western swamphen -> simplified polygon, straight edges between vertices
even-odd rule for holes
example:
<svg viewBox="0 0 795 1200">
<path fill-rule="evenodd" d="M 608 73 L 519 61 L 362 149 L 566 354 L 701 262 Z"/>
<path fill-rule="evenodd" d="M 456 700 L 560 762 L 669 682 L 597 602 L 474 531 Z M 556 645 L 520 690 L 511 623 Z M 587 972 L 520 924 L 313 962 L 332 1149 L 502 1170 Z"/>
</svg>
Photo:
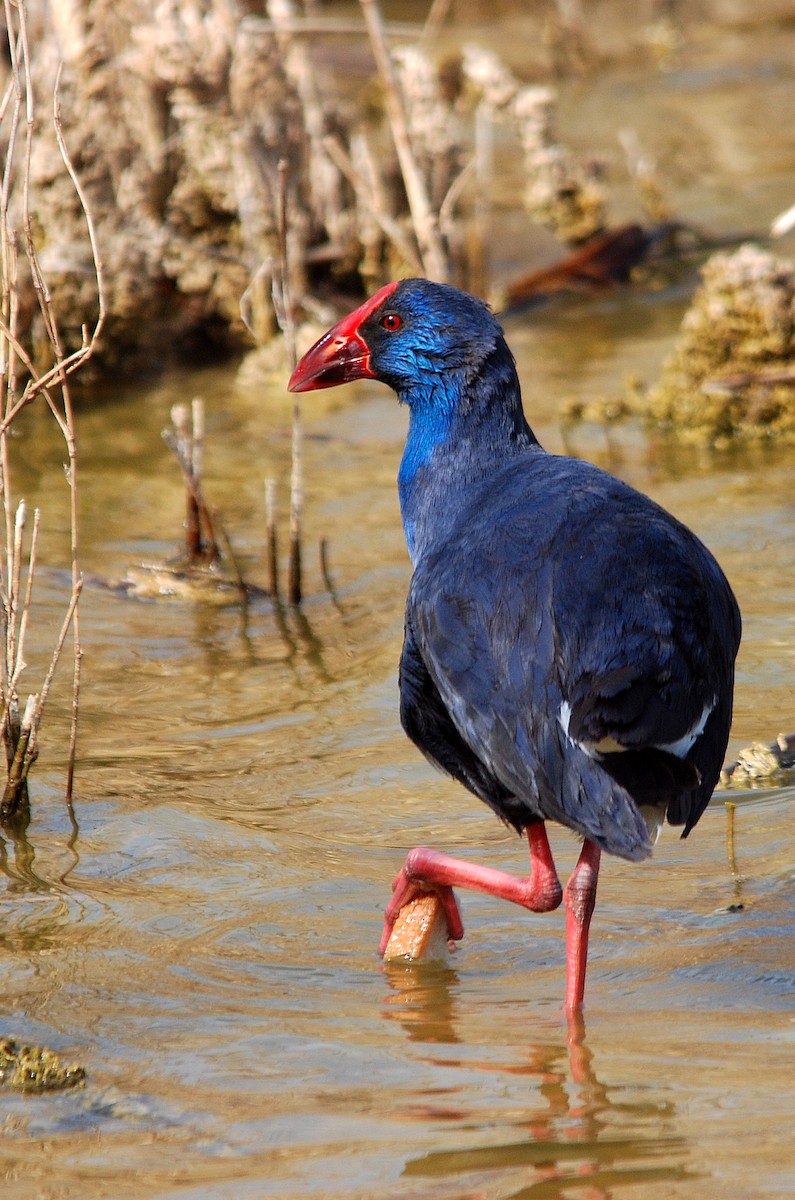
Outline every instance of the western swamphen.
<svg viewBox="0 0 795 1200">
<path fill-rule="evenodd" d="M 409 431 L 398 477 L 403 524 L 414 571 L 409 590 L 399 677 L 401 722 L 419 750 L 529 837 L 531 868 L 527 880 L 421 848 L 409 852 L 386 912 L 383 950 L 399 910 L 421 892 L 438 893 L 452 939 L 464 935 L 453 886 L 473 888 L 542 912 L 566 904 L 567 1010 L 577 1010 L 583 1001 L 588 937 L 602 850 L 635 861 L 649 856 L 664 818 L 688 835 L 707 805 L 721 768 L 731 720 L 734 664 L 742 627 L 735 598 L 716 560 L 687 528 L 651 500 L 590 463 L 544 452 L 525 419 L 515 364 L 498 322 L 482 302 L 450 287 L 415 278 L 388 285 L 326 333 L 304 356 L 291 377 L 289 388 L 298 393 L 367 377 L 383 381 L 409 406 Z M 562 892 L 546 835 L 544 821 L 555 820 L 585 838 L 575 869 Z"/>
</svg>

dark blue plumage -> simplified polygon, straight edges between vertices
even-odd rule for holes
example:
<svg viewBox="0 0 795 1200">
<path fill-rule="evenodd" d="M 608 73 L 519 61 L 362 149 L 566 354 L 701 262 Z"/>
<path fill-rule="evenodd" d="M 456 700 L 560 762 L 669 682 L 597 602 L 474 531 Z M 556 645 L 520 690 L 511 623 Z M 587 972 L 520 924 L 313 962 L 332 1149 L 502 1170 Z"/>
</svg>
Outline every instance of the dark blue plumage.
<svg viewBox="0 0 795 1200">
<path fill-rule="evenodd" d="M 689 530 L 649 499 L 589 463 L 545 453 L 525 420 L 514 362 L 496 319 L 480 301 L 450 288 L 420 279 L 390 285 L 333 329 L 300 363 L 290 384 L 296 391 L 331 385 L 345 378 L 375 377 L 390 385 L 410 411 L 409 431 L 398 479 L 402 516 L 414 571 L 406 607 L 405 641 L 400 668 L 401 721 L 408 735 L 429 758 L 465 785 L 519 831 L 551 818 L 578 832 L 594 846 L 632 860 L 647 857 L 662 817 L 689 832 L 704 810 L 720 773 L 731 717 L 734 660 L 740 637 L 740 616 L 729 585 L 713 557 Z M 443 887 L 462 880 L 442 868 L 411 873 L 411 882 Z M 599 852 L 594 848 L 590 865 L 594 892 Z"/>
</svg>

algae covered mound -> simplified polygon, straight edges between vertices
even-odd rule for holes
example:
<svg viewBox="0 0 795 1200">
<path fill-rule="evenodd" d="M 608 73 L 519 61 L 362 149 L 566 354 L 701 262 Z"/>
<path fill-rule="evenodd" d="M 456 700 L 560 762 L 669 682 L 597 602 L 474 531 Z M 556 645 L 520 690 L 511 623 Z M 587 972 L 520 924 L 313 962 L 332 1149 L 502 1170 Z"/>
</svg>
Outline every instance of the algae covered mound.
<svg viewBox="0 0 795 1200">
<path fill-rule="evenodd" d="M 795 442 L 795 264 L 748 243 L 732 253 L 714 254 L 702 268 L 702 282 L 683 321 L 679 343 L 664 367 L 662 377 L 648 396 L 648 416 L 657 424 L 667 427 L 689 440 L 724 446 L 735 440 L 775 440 Z"/>
<path fill-rule="evenodd" d="M 85 1069 L 77 1064 L 66 1064 L 52 1051 L 44 1047 L 19 1045 L 11 1039 L 3 1038 L 0 1042 L 0 1084 L 24 1091 L 39 1092 L 63 1089 L 81 1084 L 85 1078 Z"/>
</svg>

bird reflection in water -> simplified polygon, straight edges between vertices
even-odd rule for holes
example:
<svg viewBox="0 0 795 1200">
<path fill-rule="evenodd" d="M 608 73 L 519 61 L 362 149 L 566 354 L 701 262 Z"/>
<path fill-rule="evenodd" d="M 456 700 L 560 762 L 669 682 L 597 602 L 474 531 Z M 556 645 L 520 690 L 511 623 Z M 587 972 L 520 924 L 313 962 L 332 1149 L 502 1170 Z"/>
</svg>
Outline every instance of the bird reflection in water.
<svg viewBox="0 0 795 1200">
<path fill-rule="evenodd" d="M 394 962 L 383 966 L 389 990 L 384 999 L 383 1018 L 400 1022 L 410 1042 L 428 1047 L 419 1060 L 451 1073 L 450 1086 L 445 1088 L 443 1077 L 411 1103 L 395 1109 L 395 1120 L 423 1123 L 427 1141 L 436 1130 L 444 1145 L 407 1158 L 403 1176 L 457 1182 L 474 1189 L 461 1194 L 461 1200 L 487 1200 L 493 1193 L 487 1189 L 498 1180 L 500 1200 L 611 1200 L 627 1185 L 688 1179 L 686 1141 L 670 1131 L 672 1112 L 651 1101 L 642 1103 L 612 1102 L 609 1087 L 600 1082 L 581 1011 L 566 1013 L 567 1027 L 558 1037 L 550 1025 L 547 1040 L 529 1041 L 516 1059 L 473 1057 L 471 1041 L 462 1034 L 457 1000 L 458 980 L 457 972 L 444 964 L 422 965 Z M 455 1103 L 455 1096 L 471 1095 L 471 1086 L 457 1087 L 454 1076 L 456 1072 L 481 1071 L 495 1077 L 523 1077 L 527 1080 L 526 1106 L 513 1102 L 504 1111 L 504 1138 L 499 1135 L 500 1111 L 489 1105 L 489 1094 L 484 1087 L 482 1107 Z M 459 1055 L 434 1052 L 434 1046 L 468 1046 L 469 1052 Z"/>
</svg>

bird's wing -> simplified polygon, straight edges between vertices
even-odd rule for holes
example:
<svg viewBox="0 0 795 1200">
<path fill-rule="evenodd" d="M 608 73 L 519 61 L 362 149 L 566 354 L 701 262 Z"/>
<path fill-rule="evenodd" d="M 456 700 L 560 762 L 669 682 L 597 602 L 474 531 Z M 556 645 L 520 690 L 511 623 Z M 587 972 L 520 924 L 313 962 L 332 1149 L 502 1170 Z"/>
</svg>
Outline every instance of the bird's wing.
<svg viewBox="0 0 795 1200">
<path fill-rule="evenodd" d="M 503 793 L 496 804 L 490 795 L 484 796 L 504 818 L 519 827 L 535 817 L 552 818 L 594 840 L 610 852 L 631 858 L 643 858 L 651 851 L 646 825 L 627 793 L 610 778 L 589 755 L 568 738 L 557 716 L 563 701 L 555 667 L 555 631 L 549 604 L 540 604 L 531 629 L 526 625 L 528 589 L 493 588 L 493 580 L 469 572 L 467 589 L 450 590 L 443 585 L 427 591 L 418 572 L 409 595 L 406 626 L 411 628 L 424 664 L 455 732 L 488 776 L 496 781 Z M 461 760 L 440 724 L 435 724 L 435 751 L 428 751 L 433 759 L 483 797 L 457 766 Z M 547 595 L 553 569 L 547 564 L 532 581 L 537 596 Z"/>
<path fill-rule="evenodd" d="M 670 808 L 691 825 L 703 805 L 697 775 L 704 772 L 688 746 L 684 756 L 696 766 L 677 768 L 677 751 L 701 724 L 701 732 L 725 718 L 714 702 L 726 693 L 725 665 L 714 644 L 715 592 L 722 595 L 719 569 L 699 542 L 643 497 L 602 476 L 593 496 L 586 491 L 552 506 L 527 492 L 528 482 L 484 494 L 447 544 L 418 564 L 407 601 L 407 624 L 423 662 L 461 739 L 528 812 L 560 821 L 626 858 L 649 853 L 648 835 L 637 804 L 659 802 L 659 795 L 645 795 L 633 773 L 630 796 L 628 766 L 642 767 L 641 753 L 671 758 Z M 618 747 L 635 753 L 632 759 L 618 753 L 626 779 L 614 778 L 603 764 Z M 617 485 L 622 503 L 617 527 L 612 485 Z"/>
</svg>

